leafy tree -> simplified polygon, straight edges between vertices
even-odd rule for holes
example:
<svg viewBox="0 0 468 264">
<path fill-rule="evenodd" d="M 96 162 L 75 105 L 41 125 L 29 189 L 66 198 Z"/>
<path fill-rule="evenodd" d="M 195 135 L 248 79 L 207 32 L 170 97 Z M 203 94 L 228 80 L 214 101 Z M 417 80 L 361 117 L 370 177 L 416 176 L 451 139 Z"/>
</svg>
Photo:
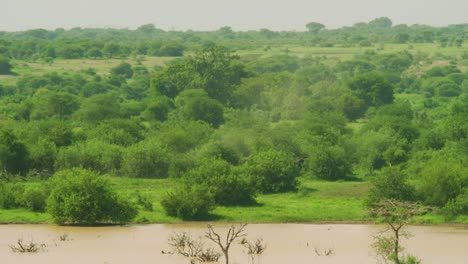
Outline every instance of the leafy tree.
<svg viewBox="0 0 468 264">
<path fill-rule="evenodd" d="M 392 167 L 383 170 L 380 175 L 376 177 L 372 180 L 372 184 L 366 202 L 367 206 L 372 207 L 377 206 L 379 202 L 390 199 L 402 201 L 414 201 L 416 197 L 415 196 L 416 191 L 414 187 L 408 183 L 407 177 L 397 168 Z"/>
<path fill-rule="evenodd" d="M 100 94 L 92 96 L 83 101 L 79 110 L 75 113 L 79 119 L 88 122 L 93 123 L 97 123 L 103 120 L 111 118 L 116 118 L 120 116 L 120 101 L 117 94 L 111 93 L 107 93 L 105 94 Z"/>
<path fill-rule="evenodd" d="M 387 17 L 380 17 L 373 20 L 368 23 L 368 26 L 372 28 L 390 28 L 392 25 L 393 24 L 391 20 Z"/>
<path fill-rule="evenodd" d="M 223 115 L 224 109 L 222 104 L 218 101 L 207 96 L 207 94 L 202 90 L 186 90 L 179 95 L 176 99 L 176 104 L 177 108 L 181 108 L 180 110 L 182 114 L 185 119 L 189 120 L 200 121 L 198 120 L 204 121 L 210 124 L 216 128 L 220 126 L 224 121 Z"/>
<path fill-rule="evenodd" d="M 113 58 L 120 53 L 120 47 L 117 43 L 111 42 L 107 42 L 109 43 L 106 43 L 103 49 L 103 54 L 109 58 Z"/>
<path fill-rule="evenodd" d="M 122 161 L 122 150 L 119 146 L 106 143 L 96 140 L 87 140 L 89 141 L 80 142 L 67 147 L 60 148 L 58 152 L 55 164 L 55 168 L 59 170 L 64 169 L 69 169 L 77 167 L 80 167 L 104 173 L 110 172 L 114 172 L 120 169 Z"/>
<path fill-rule="evenodd" d="M 184 48 L 184 46 L 179 43 L 168 43 L 163 45 L 162 45 L 157 53 L 158 53 L 158 56 L 179 57 L 183 56 Z"/>
<path fill-rule="evenodd" d="M 322 24 L 317 22 L 311 22 L 307 24 L 306 23 L 306 27 L 309 32 L 316 34 L 320 31 L 326 27 Z"/>
<path fill-rule="evenodd" d="M 163 122 L 167 120 L 170 112 L 174 107 L 174 105 L 173 101 L 169 98 L 165 96 L 158 96 L 151 102 L 150 102 L 145 110 L 142 114 L 142 117 L 149 121 L 153 121 L 154 120 Z"/>
<path fill-rule="evenodd" d="M 246 163 L 244 169 L 246 174 L 251 178 L 253 183 L 260 192 L 267 193 L 276 193 L 296 190 L 297 184 L 297 178 L 299 175 L 299 169 L 295 163 L 293 157 L 286 152 L 270 149 L 270 150 L 259 152 L 252 155 Z"/>
<path fill-rule="evenodd" d="M 99 223 L 125 223 L 130 221 L 137 215 L 136 206 L 116 193 L 112 188 L 108 179 L 93 172 L 88 170 L 75 168 L 70 170 L 65 170 L 57 173 L 50 179 L 51 193 L 47 201 L 47 210 L 57 224 L 76 224 L 91 225 Z"/>
<path fill-rule="evenodd" d="M 210 214 L 215 207 L 215 202 L 213 196 L 208 190 L 206 186 L 201 185 L 191 186 L 185 185 L 180 187 L 179 187 L 174 191 L 169 193 L 161 200 L 161 204 L 168 216 L 177 217 L 186 220 L 207 220 L 210 216 Z"/>
<path fill-rule="evenodd" d="M 410 255 L 404 256 L 400 255 L 403 250 L 401 246 L 401 237 L 408 237 L 404 232 L 404 227 L 409 223 L 411 219 L 418 215 L 421 215 L 427 212 L 428 208 L 424 207 L 417 203 L 390 199 L 386 199 L 377 203 L 376 207 L 372 208 L 371 213 L 379 218 L 384 223 L 388 226 L 392 234 L 389 236 L 381 236 L 377 237 L 375 242 L 372 245 L 378 254 L 382 255 L 385 261 L 389 260 L 396 264 L 419 263 L 415 257 Z"/>
<path fill-rule="evenodd" d="M 357 76 L 350 81 L 348 85 L 352 91 L 354 91 L 355 95 L 363 100 L 369 106 L 379 106 L 384 104 L 393 103 L 393 85 L 380 74 L 375 72 L 370 73 L 364 74 Z"/>
<path fill-rule="evenodd" d="M 40 119 L 52 117 L 64 118 L 69 116 L 75 112 L 79 107 L 79 102 L 76 96 L 69 93 L 64 92 L 60 92 L 46 91 L 46 92 L 35 96 L 35 105 L 31 114 L 31 119 Z"/>
<path fill-rule="evenodd" d="M 193 68 L 194 66 L 184 60 L 174 62 L 165 68 L 161 71 L 154 74 L 151 81 L 151 87 L 157 95 L 162 96 L 166 96 L 170 98 L 175 98 L 179 93 L 185 89 L 196 88 L 202 88 L 203 86 L 202 81 Z"/>
<path fill-rule="evenodd" d="M 460 162 L 455 159 L 445 156 L 441 154 L 429 160 L 426 166 L 421 170 L 420 174 L 423 180 L 420 186 L 420 191 L 427 204 L 441 207 L 445 205 L 450 201 L 454 199 L 462 193 L 463 189 L 468 186 L 468 171 Z"/>
<path fill-rule="evenodd" d="M 148 139 L 132 146 L 126 149 L 126 151 L 123 157 L 122 168 L 122 174 L 130 177 L 145 178 L 165 178 L 168 176 L 169 164 L 169 157 L 167 149 L 154 139 Z"/>
<path fill-rule="evenodd" d="M 127 79 L 132 77 L 134 72 L 133 71 L 131 64 L 130 64 L 126 62 L 123 62 L 121 63 L 110 70 L 111 74 L 121 76 Z"/>
<path fill-rule="evenodd" d="M 240 61 L 239 56 L 233 55 L 231 53 L 227 48 L 219 46 L 207 48 L 191 57 L 189 61 L 202 80 L 203 87 L 210 97 L 224 103 L 228 103 L 231 99 L 232 94 L 236 86 L 240 84 L 242 78 L 247 77 L 247 73 L 244 68 L 244 66 Z"/>
<path fill-rule="evenodd" d="M 10 60 L 4 57 L 0 57 L 0 74 L 12 74 L 11 69 L 12 69 L 12 65 L 10 64 Z"/>
<path fill-rule="evenodd" d="M 198 185 L 205 185 L 211 194 L 213 194 L 215 202 L 220 205 L 230 206 L 231 205 L 250 205 L 255 203 L 255 189 L 245 176 L 239 175 L 235 172 L 229 163 L 219 158 L 208 158 L 200 161 L 198 166 L 188 171 L 184 177 L 185 183 L 191 186 Z"/>
<path fill-rule="evenodd" d="M 162 126 L 159 132 L 156 136 L 161 141 L 159 142 L 164 142 L 171 151 L 177 154 L 185 153 L 193 149 L 206 143 L 214 131 L 213 127 L 209 124 L 205 122 L 197 121 L 183 121 L 179 122 L 165 122 Z"/>
<path fill-rule="evenodd" d="M 451 200 L 443 207 L 442 211 L 445 216 L 450 219 L 451 219 L 459 215 L 468 215 L 468 188 L 464 188 L 462 192 L 455 198 Z"/>
<path fill-rule="evenodd" d="M 338 146 L 329 146 L 320 142 L 309 156 L 306 163 L 313 175 L 320 179 L 329 180 L 336 180 L 345 178 L 351 175 L 351 161 L 348 154 L 342 147 Z"/>
<path fill-rule="evenodd" d="M 12 131 L 5 129 L 0 129 L 0 166 L 1 170 L 6 171 L 13 174 L 20 173 L 24 173 L 28 171 L 29 167 L 29 153 L 24 143 L 18 140 L 18 139 Z"/>
<path fill-rule="evenodd" d="M 396 53 L 390 54 L 385 54 L 380 56 L 378 60 L 378 61 L 381 66 L 382 70 L 388 73 L 395 73 L 400 74 L 405 70 L 410 67 L 413 61 L 413 57 L 409 52 L 405 51 L 403 52 Z"/>
</svg>

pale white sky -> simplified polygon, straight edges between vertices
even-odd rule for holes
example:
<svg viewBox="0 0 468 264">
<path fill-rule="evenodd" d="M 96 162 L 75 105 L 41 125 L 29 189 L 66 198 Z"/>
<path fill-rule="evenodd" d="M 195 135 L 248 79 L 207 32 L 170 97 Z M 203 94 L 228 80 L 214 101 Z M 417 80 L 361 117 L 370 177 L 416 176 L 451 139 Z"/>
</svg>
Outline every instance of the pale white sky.
<svg viewBox="0 0 468 264">
<path fill-rule="evenodd" d="M 235 30 L 244 30 L 266 28 L 274 30 L 305 30 L 304 25 L 309 22 L 314 21 L 325 24 L 329 29 L 353 24 L 357 22 L 366 22 L 377 17 L 386 16 L 392 19 L 395 24 L 427 24 L 440 26 L 451 24 L 468 23 L 468 0 L 0 0 L 0 31 L 10 31 L 37 28 L 54 29 L 60 27 L 66 28 L 79 27 L 100 27 L 133 28 L 143 24 L 154 23 L 156 27 L 168 30 L 172 29 L 179 30 L 213 30 L 225 26 L 230 26 Z"/>
</svg>

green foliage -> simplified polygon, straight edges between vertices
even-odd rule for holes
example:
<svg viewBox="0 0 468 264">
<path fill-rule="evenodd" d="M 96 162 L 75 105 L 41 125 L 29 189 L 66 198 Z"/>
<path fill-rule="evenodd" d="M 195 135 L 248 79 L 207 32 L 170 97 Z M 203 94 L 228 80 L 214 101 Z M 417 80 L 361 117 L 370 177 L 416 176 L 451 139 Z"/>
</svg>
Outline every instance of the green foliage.
<svg viewBox="0 0 468 264">
<path fill-rule="evenodd" d="M 122 166 L 122 174 L 129 177 L 148 178 L 167 178 L 170 164 L 168 151 L 161 143 L 153 139 L 147 139 L 126 149 L 123 157 Z"/>
<path fill-rule="evenodd" d="M 60 148 L 56 158 L 55 167 L 57 170 L 74 168 L 76 167 L 80 167 L 104 173 L 111 172 L 115 172 L 120 169 L 122 161 L 122 150 L 119 146 L 102 142 L 97 140 L 88 140 L 86 141 L 77 143 L 68 147 Z"/>
<path fill-rule="evenodd" d="M 257 190 L 263 193 L 276 193 L 296 190 L 298 184 L 297 179 L 300 171 L 294 161 L 294 158 L 288 153 L 271 149 L 253 154 L 246 163 L 244 167 L 244 172 L 251 178 L 254 185 L 256 186 Z"/>
<path fill-rule="evenodd" d="M 387 80 L 380 74 L 373 72 L 354 77 L 348 84 L 351 90 L 353 90 L 357 97 L 361 98 L 369 106 L 378 106 L 394 102 L 393 101 L 393 87 L 391 83 Z"/>
<path fill-rule="evenodd" d="M 236 174 L 228 162 L 218 158 L 208 158 L 200 161 L 198 166 L 188 171 L 184 178 L 186 184 L 191 186 L 198 185 L 207 186 L 208 190 L 213 196 L 216 203 L 220 205 L 230 206 L 235 205 L 250 205 L 255 203 L 255 188 L 246 176 Z"/>
<path fill-rule="evenodd" d="M 172 100 L 169 98 L 165 96 L 158 96 L 155 100 L 149 103 L 146 109 L 142 114 L 143 118 L 144 118 L 149 121 L 159 121 L 163 122 L 167 120 L 168 118 L 169 112 L 174 108 L 174 104 Z"/>
<path fill-rule="evenodd" d="M 220 126 L 224 121 L 223 114 L 224 110 L 222 104 L 216 100 L 209 97 L 207 95 L 203 90 L 186 90 L 179 95 L 176 99 L 176 106 L 180 110 L 183 117 L 188 120 L 199 121 L 204 121 L 210 124 L 216 128 Z"/>
<path fill-rule="evenodd" d="M 253 61 L 247 66 L 252 70 L 256 72 L 261 74 L 279 72 L 286 71 L 291 72 L 295 72 L 299 67 L 299 58 L 285 54 L 277 55 Z"/>
<path fill-rule="evenodd" d="M 316 34 L 320 31 L 326 27 L 322 24 L 317 22 L 311 22 L 307 24 L 306 23 L 306 27 L 309 32 Z"/>
<path fill-rule="evenodd" d="M 420 185 L 420 190 L 427 204 L 441 207 L 447 204 L 447 203 L 461 194 L 464 188 L 468 186 L 468 170 L 456 159 L 452 158 L 446 154 L 446 156 L 438 155 L 427 161 L 426 166 L 421 170 L 420 174 L 422 178 L 422 181 Z"/>
<path fill-rule="evenodd" d="M 143 139 L 142 132 L 142 127 L 138 123 L 133 120 L 125 119 L 108 119 L 103 121 L 98 125 L 91 129 L 89 133 L 91 137 L 95 138 L 100 141 L 121 146 L 129 146 L 138 142 Z"/>
<path fill-rule="evenodd" d="M 207 220 L 215 207 L 215 202 L 212 194 L 208 191 L 207 187 L 199 185 L 195 186 L 189 186 L 185 185 L 177 188 L 175 191 L 167 193 L 167 195 L 161 200 L 161 204 L 168 216 L 177 217 L 183 220 Z"/>
<path fill-rule="evenodd" d="M 27 172 L 29 168 L 29 153 L 24 143 L 18 140 L 18 138 L 14 135 L 12 131 L 5 129 L 0 129 L 0 166 L 1 170 L 14 174 Z"/>
<path fill-rule="evenodd" d="M 93 123 L 97 123 L 100 121 L 111 118 L 118 118 L 120 115 L 120 101 L 117 95 L 112 93 L 102 94 L 94 95 L 90 97 L 83 101 L 80 108 L 76 113 L 77 117 L 82 120 L 88 122 Z"/>
<path fill-rule="evenodd" d="M 331 145 L 323 144 L 318 143 L 311 153 L 306 161 L 306 165 L 312 174 L 313 175 L 320 179 L 327 180 L 336 180 L 345 178 L 352 175 L 351 167 L 351 162 L 349 154 L 345 152 L 343 148 L 337 145 Z"/>
<path fill-rule="evenodd" d="M 40 93 L 36 91 L 34 106 L 31 116 L 32 119 L 43 119 L 53 117 L 64 118 L 69 116 L 73 114 L 79 107 L 79 103 L 77 97 L 69 93 L 65 92 L 55 92 L 46 90 Z"/>
<path fill-rule="evenodd" d="M 378 28 L 390 28 L 392 25 L 392 21 L 387 17 L 379 17 L 369 22 L 368 25 L 369 27 Z"/>
<path fill-rule="evenodd" d="M 198 152 L 198 159 L 209 158 L 218 158 L 228 162 L 232 165 L 237 165 L 240 163 L 241 155 L 234 147 L 229 145 L 222 142 L 210 142 L 202 147 Z"/>
<path fill-rule="evenodd" d="M 415 196 L 416 191 L 414 187 L 408 183 L 407 177 L 397 168 L 388 168 L 379 173 L 379 175 L 372 180 L 372 184 L 366 201 L 366 205 L 370 207 L 376 206 L 380 202 L 384 200 L 391 199 L 403 201 L 414 201 L 416 197 Z"/>
<path fill-rule="evenodd" d="M 124 223 L 130 221 L 137 215 L 136 206 L 116 193 L 110 185 L 108 179 L 93 172 L 88 170 L 75 168 L 70 170 L 65 170 L 57 173 L 50 179 L 51 193 L 47 201 L 47 210 L 57 224 L 78 224 L 91 225 L 99 223 Z"/>
<path fill-rule="evenodd" d="M 455 198 L 451 200 L 443 207 L 442 212 L 447 218 L 451 219 L 459 215 L 468 215 L 468 193 L 467 188 L 464 188 L 462 192 Z"/>
<path fill-rule="evenodd" d="M 183 153 L 187 152 L 204 143 L 207 142 L 210 136 L 213 132 L 213 128 L 207 123 L 199 121 L 184 121 L 182 122 L 174 122 L 176 123 L 168 122 L 163 126 L 162 126 L 159 132 L 156 136 L 160 141 L 165 143 L 170 150 L 175 153 Z"/>
<path fill-rule="evenodd" d="M 149 199 L 149 195 L 144 195 L 142 194 L 138 191 L 137 190 L 134 194 L 134 195 L 136 199 L 136 204 L 142 208 L 144 210 L 149 211 L 153 211 L 153 205 L 150 198 Z"/>
<path fill-rule="evenodd" d="M 11 66 L 10 60 L 4 57 L 0 57 L 0 74 L 12 74 L 11 68 L 12 70 L 12 64 Z"/>
<path fill-rule="evenodd" d="M 358 165 L 363 169 L 365 174 L 373 174 L 375 170 L 381 169 L 386 166 L 390 166 L 397 165 L 407 160 L 408 156 L 408 140 L 397 137 L 394 132 L 387 129 L 382 129 L 377 132 L 369 131 L 364 133 L 359 136 L 356 155 L 359 161 Z"/>
<path fill-rule="evenodd" d="M 48 190 L 44 187 L 30 187 L 25 190 L 23 195 L 23 199 L 24 207 L 32 211 L 37 212 L 45 212 L 46 210 L 46 202 L 49 195 L 49 194 Z"/>
<path fill-rule="evenodd" d="M 111 69 L 111 74 L 124 77 L 124 78 L 128 79 L 132 77 L 134 73 L 132 68 L 131 64 L 124 62 L 122 62 L 122 63 Z"/>
<path fill-rule="evenodd" d="M 10 209 L 19 208 L 23 206 L 23 195 L 25 190 L 24 186 L 17 183 L 6 182 L 4 181 L 0 181 L 0 208 L 6 209 Z"/>
</svg>

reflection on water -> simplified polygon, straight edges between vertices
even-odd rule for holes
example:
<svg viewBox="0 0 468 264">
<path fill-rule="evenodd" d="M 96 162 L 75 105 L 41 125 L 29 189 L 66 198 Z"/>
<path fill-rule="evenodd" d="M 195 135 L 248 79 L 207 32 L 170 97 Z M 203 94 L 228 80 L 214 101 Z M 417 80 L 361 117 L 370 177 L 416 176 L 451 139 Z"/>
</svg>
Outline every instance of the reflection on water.
<svg viewBox="0 0 468 264">
<path fill-rule="evenodd" d="M 197 224 L 150 225 L 122 227 L 64 227 L 48 225 L 0 225 L 0 264 L 33 263 L 37 264 L 72 263 L 86 264 L 103 263 L 149 263 L 186 264 L 190 262 L 180 257 L 161 253 L 168 250 L 167 239 L 171 233 L 186 231 L 195 236 L 203 236 L 207 225 Z M 247 228 L 248 238 L 252 240 L 259 237 L 263 238 L 267 245 L 267 249 L 257 263 L 269 264 L 350 263 L 376 263 L 376 259 L 370 247 L 373 237 L 384 227 L 371 225 L 309 224 L 249 224 Z M 405 251 L 420 257 L 425 264 L 432 263 L 468 264 L 468 229 L 464 227 L 413 226 L 408 229 L 413 235 L 404 242 Z M 15 243 L 18 238 L 28 241 L 44 242 L 48 245 L 46 251 L 34 254 L 20 254 L 11 252 L 9 245 Z M 233 245 L 230 263 L 247 264 L 251 261 L 240 245 Z M 335 251 L 332 256 L 317 256 L 314 250 L 323 251 L 329 249 Z M 216 224 L 215 230 L 227 231 L 228 224 Z M 59 238 L 65 234 L 69 239 Z M 207 241 L 205 245 L 216 246 Z"/>
</svg>

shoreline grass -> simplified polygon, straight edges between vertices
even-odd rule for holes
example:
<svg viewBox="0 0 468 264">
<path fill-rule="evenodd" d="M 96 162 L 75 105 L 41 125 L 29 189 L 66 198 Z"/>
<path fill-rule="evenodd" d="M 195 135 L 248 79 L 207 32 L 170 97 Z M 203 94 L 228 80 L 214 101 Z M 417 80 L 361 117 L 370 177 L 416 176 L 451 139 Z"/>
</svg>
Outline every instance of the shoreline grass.
<svg viewBox="0 0 468 264">
<path fill-rule="evenodd" d="M 258 195 L 257 199 L 258 205 L 246 207 L 217 207 L 213 212 L 213 217 L 208 221 L 221 222 L 275 223 L 305 223 L 328 224 L 364 224 L 375 223 L 374 219 L 368 216 L 364 203 L 370 183 L 365 181 L 335 182 L 318 181 L 305 178 L 301 178 L 301 184 L 298 191 L 278 194 Z M 140 209 L 138 215 L 130 224 L 161 224 L 188 223 L 179 219 L 167 216 L 160 204 L 162 197 L 176 185 L 176 181 L 172 179 L 143 179 L 112 177 L 111 181 L 115 190 L 124 195 L 130 197 L 136 192 L 147 196 L 153 204 L 153 211 L 145 211 Z M 53 224 L 49 214 L 33 212 L 23 209 L 4 210 L 0 208 L 0 224 Z M 449 224 L 468 224 L 468 217 L 459 217 L 450 222 L 439 215 L 433 213 L 415 218 L 414 224 L 434 224 L 438 225 Z"/>
</svg>

